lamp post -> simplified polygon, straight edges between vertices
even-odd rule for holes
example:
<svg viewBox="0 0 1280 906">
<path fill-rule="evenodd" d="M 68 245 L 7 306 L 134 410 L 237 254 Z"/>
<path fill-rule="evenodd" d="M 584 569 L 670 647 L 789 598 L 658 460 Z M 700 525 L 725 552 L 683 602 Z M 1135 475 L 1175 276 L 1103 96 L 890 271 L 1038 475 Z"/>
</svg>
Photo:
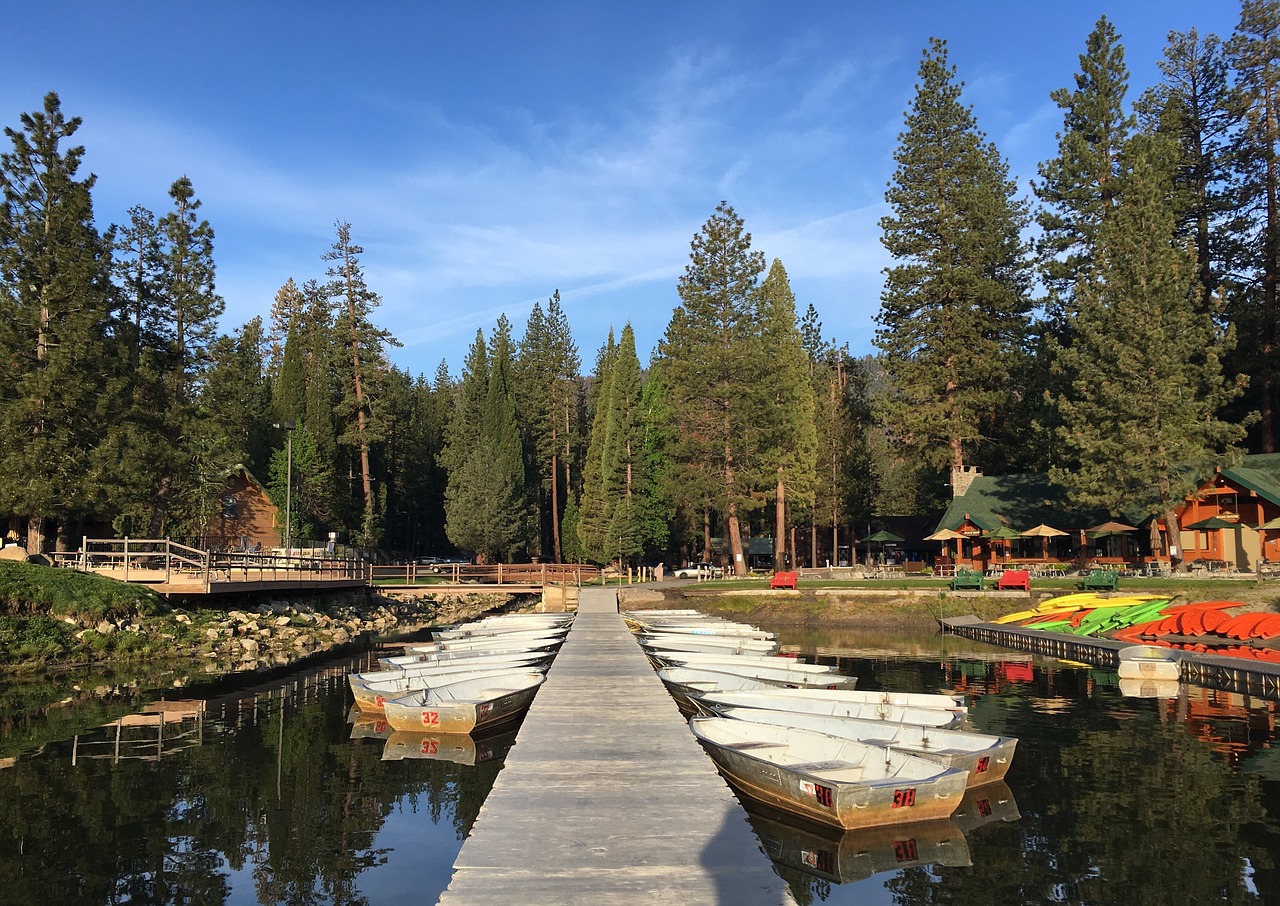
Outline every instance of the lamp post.
<svg viewBox="0 0 1280 906">
<path fill-rule="evenodd" d="M 286 486 L 286 509 L 284 538 L 285 556 L 289 557 L 291 553 L 291 490 L 292 482 L 291 478 L 292 464 L 292 432 L 296 427 L 295 422 L 273 423 L 275 428 L 285 430 L 287 437 L 287 463 Z"/>
</svg>

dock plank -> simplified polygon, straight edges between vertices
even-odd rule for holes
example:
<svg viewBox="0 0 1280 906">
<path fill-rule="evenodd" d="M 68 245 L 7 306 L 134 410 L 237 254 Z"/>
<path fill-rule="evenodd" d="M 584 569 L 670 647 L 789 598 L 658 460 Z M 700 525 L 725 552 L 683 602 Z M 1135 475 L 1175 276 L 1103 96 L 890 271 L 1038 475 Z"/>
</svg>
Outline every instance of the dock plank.
<svg viewBox="0 0 1280 906">
<path fill-rule="evenodd" d="M 795 900 L 761 849 L 742 808 L 703 751 L 617 611 L 616 590 L 584 588 L 574 624 L 457 859 L 453 879 L 439 901 L 442 906 L 495 903 L 550 904 L 676 903 L 793 904 Z"/>
</svg>

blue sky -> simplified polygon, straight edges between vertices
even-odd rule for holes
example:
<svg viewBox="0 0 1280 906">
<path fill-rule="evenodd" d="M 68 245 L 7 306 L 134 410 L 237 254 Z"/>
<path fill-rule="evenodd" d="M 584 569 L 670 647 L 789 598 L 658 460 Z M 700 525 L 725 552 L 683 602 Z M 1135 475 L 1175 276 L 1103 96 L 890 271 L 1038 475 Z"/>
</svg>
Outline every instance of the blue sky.
<svg viewBox="0 0 1280 906">
<path fill-rule="evenodd" d="M 1061 115 L 1048 93 L 1073 82 L 1087 35 L 1103 12 L 1117 25 L 1131 72 L 1130 100 L 1158 79 L 1157 65 L 1170 30 L 1230 35 L 1240 11 L 1235 0 L 1096 2 L 722 2 L 333 3 L 327 0 L 211 3 L 64 2 L 12 4 L 0 88 L 0 124 L 13 127 L 55 89 L 68 116 L 82 116 L 87 169 L 98 175 L 94 209 L 101 225 L 123 221 L 134 203 L 164 214 L 172 181 L 187 174 L 216 233 L 215 252 L 227 332 L 268 309 L 286 279 L 322 278 L 337 219 L 351 223 L 369 284 L 384 300 L 376 318 L 403 342 L 392 361 L 429 377 L 443 358 L 456 376 L 471 340 L 505 311 L 519 337 L 532 304 L 559 290 L 586 369 L 610 329 L 632 322 L 644 361 L 669 322 L 692 238 L 723 198 L 735 207 L 762 253 L 786 265 L 800 310 L 813 303 L 829 336 L 869 353 L 887 258 L 879 242 L 884 190 L 923 50 L 930 36 L 944 37 L 980 126 L 997 145 L 1025 193 L 1040 161 L 1054 156 Z"/>
</svg>

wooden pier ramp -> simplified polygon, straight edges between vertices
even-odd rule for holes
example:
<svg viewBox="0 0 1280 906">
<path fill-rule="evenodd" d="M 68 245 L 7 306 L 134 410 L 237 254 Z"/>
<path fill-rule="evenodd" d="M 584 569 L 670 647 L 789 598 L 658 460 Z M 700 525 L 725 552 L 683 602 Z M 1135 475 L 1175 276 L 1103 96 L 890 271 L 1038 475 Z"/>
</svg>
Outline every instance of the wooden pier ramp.
<svg viewBox="0 0 1280 906">
<path fill-rule="evenodd" d="M 616 589 L 582 589 L 577 618 L 455 863 L 455 873 L 439 904 L 694 904 L 795 904 L 789 890 L 762 851 L 742 808 L 701 748 L 618 612 Z"/>
</svg>

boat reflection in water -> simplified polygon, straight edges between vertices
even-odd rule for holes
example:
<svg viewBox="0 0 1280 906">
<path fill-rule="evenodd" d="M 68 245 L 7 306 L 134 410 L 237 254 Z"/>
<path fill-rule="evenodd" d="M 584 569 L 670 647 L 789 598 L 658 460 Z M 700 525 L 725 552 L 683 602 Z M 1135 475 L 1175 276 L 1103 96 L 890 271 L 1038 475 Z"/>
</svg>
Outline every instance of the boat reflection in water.
<svg viewBox="0 0 1280 906">
<path fill-rule="evenodd" d="M 1011 789 L 1001 781 L 970 789 L 951 818 L 889 825 L 845 832 L 807 821 L 748 798 L 742 798 L 748 817 L 766 854 L 778 864 L 839 885 L 863 880 L 878 874 L 929 864 L 963 868 L 972 864 L 967 835 L 991 823 L 1017 821 L 1020 817 Z"/>
<path fill-rule="evenodd" d="M 349 738 L 353 740 L 360 739 L 387 739 L 394 731 L 383 715 L 360 711 L 358 706 L 353 705 L 347 713 L 347 722 L 352 725 Z"/>
<path fill-rule="evenodd" d="M 461 765 L 472 766 L 502 760 L 516 741 L 518 726 L 479 737 L 468 734 L 453 734 L 427 733 L 416 731 L 395 731 L 386 738 L 382 759 L 386 761 L 409 759 L 423 759 L 454 762 Z"/>
</svg>

